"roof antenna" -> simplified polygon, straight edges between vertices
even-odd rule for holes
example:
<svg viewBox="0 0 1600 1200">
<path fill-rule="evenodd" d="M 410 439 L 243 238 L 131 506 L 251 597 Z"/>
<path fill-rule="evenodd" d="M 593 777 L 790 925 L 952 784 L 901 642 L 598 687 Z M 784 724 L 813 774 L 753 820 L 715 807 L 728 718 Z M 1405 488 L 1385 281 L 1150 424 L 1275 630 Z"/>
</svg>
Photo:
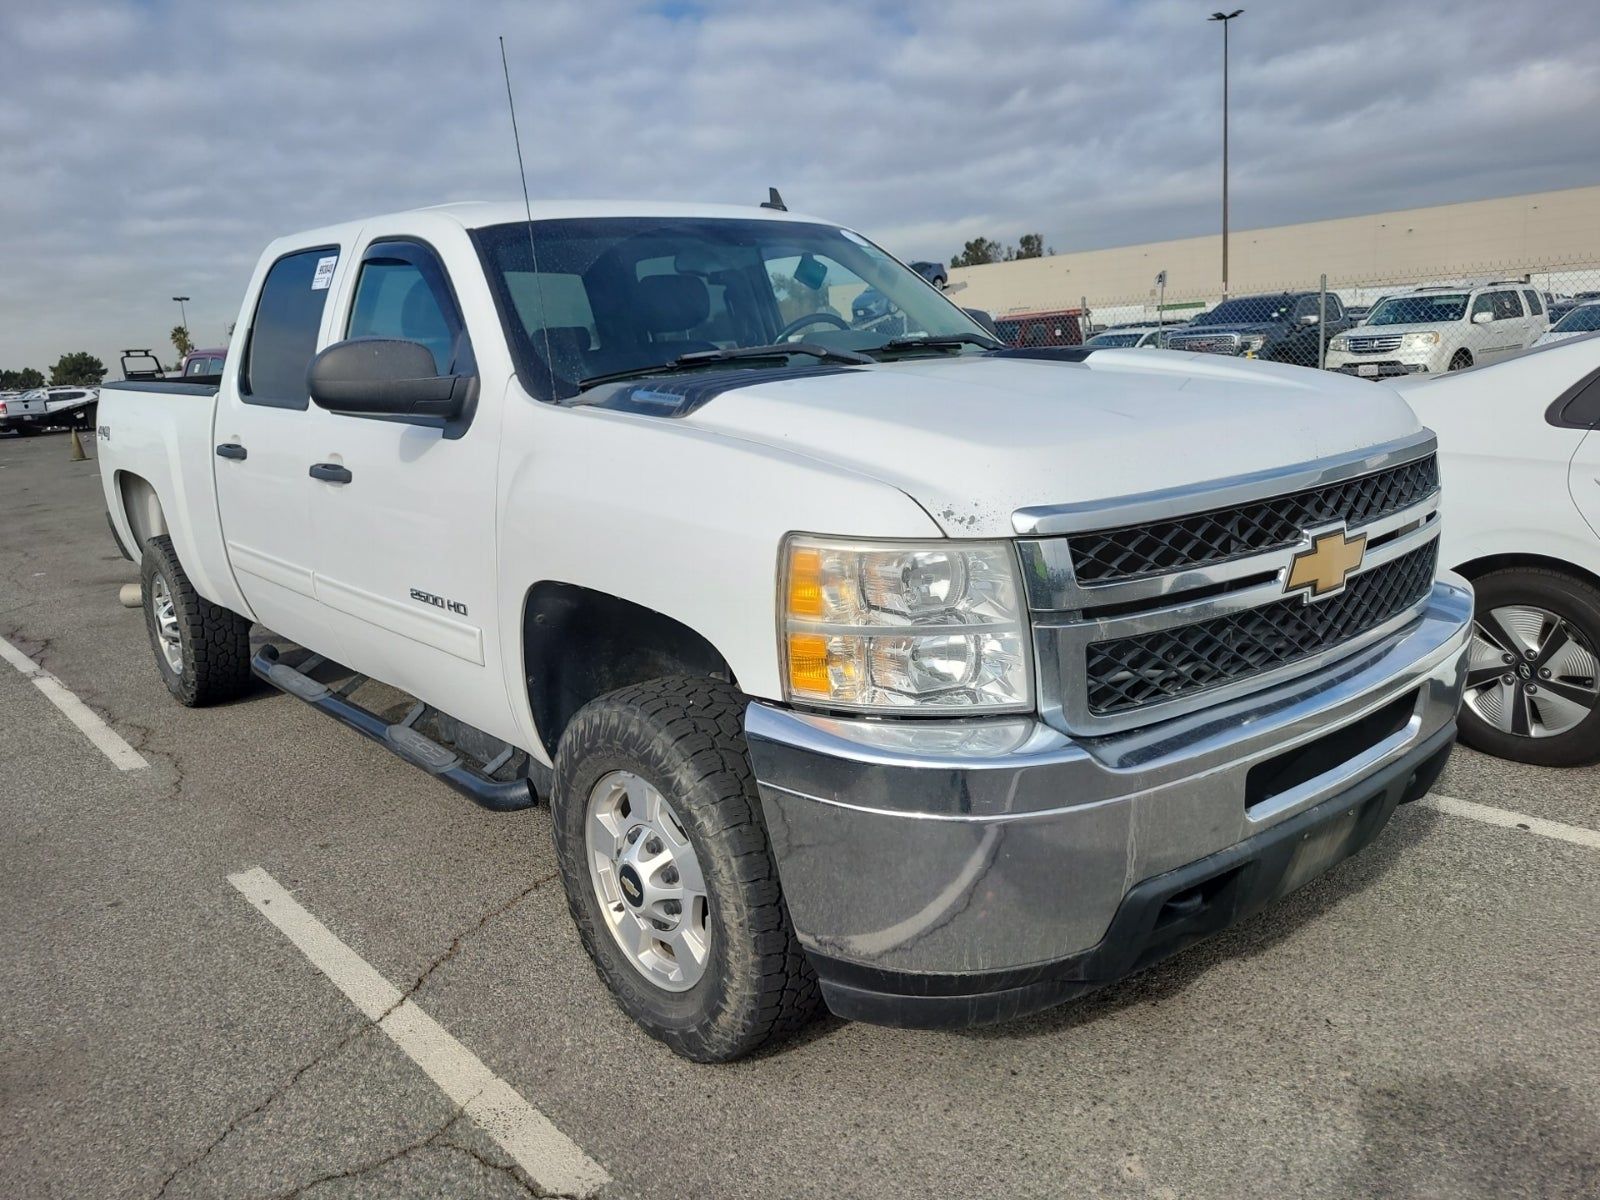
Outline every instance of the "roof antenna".
<svg viewBox="0 0 1600 1200">
<path fill-rule="evenodd" d="M 542 274 L 539 269 L 525 166 L 521 149 L 505 47 L 504 36 L 500 35 L 499 43 L 508 102 L 525 205 L 526 223 L 531 261 L 539 307 L 539 319 L 544 343 L 544 364 L 549 374 L 551 399 L 558 399 L 557 378 L 551 352 L 549 330 L 542 288 Z"/>
<path fill-rule="evenodd" d="M 787 212 L 787 208 L 777 188 L 769 186 L 769 198 L 760 204 L 761 208 Z"/>
</svg>

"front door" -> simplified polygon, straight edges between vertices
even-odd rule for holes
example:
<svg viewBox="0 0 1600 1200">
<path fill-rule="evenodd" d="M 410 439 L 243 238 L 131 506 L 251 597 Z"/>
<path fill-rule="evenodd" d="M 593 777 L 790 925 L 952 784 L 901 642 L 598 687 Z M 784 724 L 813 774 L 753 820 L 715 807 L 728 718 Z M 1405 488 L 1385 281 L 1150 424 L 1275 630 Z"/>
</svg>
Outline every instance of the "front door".
<svg viewBox="0 0 1600 1200">
<path fill-rule="evenodd" d="M 305 377 L 323 330 L 330 278 L 342 249 L 331 245 L 292 252 L 276 260 L 265 272 L 237 368 L 223 373 L 214 422 L 214 466 L 223 533 L 237 583 L 258 619 L 274 630 L 314 648 L 323 647 L 313 575 L 316 540 L 311 523 L 312 480 L 307 476 L 311 429 L 323 414 L 311 408 Z"/>
<path fill-rule="evenodd" d="M 309 505 L 318 536 L 315 568 L 316 590 L 339 661 L 412 694 L 507 741 L 519 740 L 508 705 L 496 631 L 495 505 L 501 396 L 483 397 L 466 418 L 448 423 L 433 418 L 397 419 L 320 412 L 315 458 L 339 469 L 338 476 L 313 483 Z M 331 341 L 362 337 L 400 338 L 423 344 L 433 353 L 438 374 L 476 375 L 472 343 L 454 289 L 434 248 L 414 238 L 387 236 L 369 241 L 339 283 Z"/>
</svg>

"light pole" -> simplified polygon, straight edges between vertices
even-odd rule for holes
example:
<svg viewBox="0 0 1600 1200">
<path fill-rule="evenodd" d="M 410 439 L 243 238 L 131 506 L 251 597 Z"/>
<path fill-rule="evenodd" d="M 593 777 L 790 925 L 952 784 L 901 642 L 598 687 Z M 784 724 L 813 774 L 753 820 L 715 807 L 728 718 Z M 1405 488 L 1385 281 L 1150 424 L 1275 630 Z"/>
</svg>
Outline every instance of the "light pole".
<svg viewBox="0 0 1600 1200">
<path fill-rule="evenodd" d="M 189 296 L 175 296 L 171 298 L 180 304 L 180 312 L 182 320 L 182 325 L 186 333 L 188 330 L 185 303 L 191 299 Z"/>
<path fill-rule="evenodd" d="M 1243 8 L 1228 13 L 1214 12 L 1207 20 L 1221 23 L 1223 27 L 1223 121 L 1222 196 L 1222 295 L 1225 300 L 1229 292 L 1229 272 L 1228 249 L 1229 225 L 1228 164 L 1229 113 L 1228 60 L 1228 26 L 1230 21 L 1243 13 Z"/>
</svg>

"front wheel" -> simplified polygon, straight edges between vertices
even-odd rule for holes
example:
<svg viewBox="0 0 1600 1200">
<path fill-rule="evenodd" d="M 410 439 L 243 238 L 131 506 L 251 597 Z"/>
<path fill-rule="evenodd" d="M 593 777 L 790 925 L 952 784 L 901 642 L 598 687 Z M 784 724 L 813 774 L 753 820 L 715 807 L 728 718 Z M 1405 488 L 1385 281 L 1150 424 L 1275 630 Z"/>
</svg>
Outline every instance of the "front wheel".
<svg viewBox="0 0 1600 1200">
<path fill-rule="evenodd" d="M 1587 582 L 1548 568 L 1529 567 L 1498 570 L 1475 580 L 1476 608 L 1461 726 L 1461 741 L 1475 749 L 1504 758 L 1542 766 L 1574 766 L 1600 762 L 1600 589 Z"/>
<path fill-rule="evenodd" d="M 1448 371 L 1452 372 L 1467 369 L 1473 365 L 1473 359 L 1471 353 L 1464 348 L 1455 352 L 1448 364 Z"/>
<path fill-rule="evenodd" d="M 713 679 L 672 677 L 622 689 L 584 706 L 564 733 L 556 759 L 554 831 L 568 905 L 585 949 L 622 1009 L 647 1032 L 684 1057 L 704 1063 L 734 1059 L 809 1021 L 819 1003 L 818 983 L 791 929 L 742 733 L 742 699 L 732 686 Z"/>
</svg>

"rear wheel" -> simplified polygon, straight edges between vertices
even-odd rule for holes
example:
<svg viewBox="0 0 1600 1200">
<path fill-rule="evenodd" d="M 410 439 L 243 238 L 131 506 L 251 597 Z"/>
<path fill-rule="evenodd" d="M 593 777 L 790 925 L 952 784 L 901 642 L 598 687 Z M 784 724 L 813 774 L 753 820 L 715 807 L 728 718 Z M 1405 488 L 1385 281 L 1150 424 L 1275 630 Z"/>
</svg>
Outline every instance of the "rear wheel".
<svg viewBox="0 0 1600 1200">
<path fill-rule="evenodd" d="M 178 561 L 169 537 L 162 535 L 146 541 L 141 566 L 142 595 L 146 624 L 157 666 L 169 691 L 185 706 L 198 707 L 233 699 L 250 685 L 249 620 L 203 598 L 194 589 Z"/>
<path fill-rule="evenodd" d="M 554 823 L 558 855 L 570 910 L 586 950 L 622 1009 L 650 1035 L 697 1062 L 732 1060 L 806 1023 L 820 1003 L 816 979 L 795 937 L 782 895 L 742 734 L 742 698 L 730 685 L 711 679 L 674 677 L 622 689 L 586 705 L 565 731 L 557 754 Z"/>
<path fill-rule="evenodd" d="M 1473 748 L 1508 759 L 1544 766 L 1575 766 L 1600 761 L 1600 589 L 1582 580 L 1545 568 L 1514 568 L 1491 573 L 1476 580 L 1476 609 L 1466 691 L 1461 718 L 1461 739 Z"/>
</svg>

